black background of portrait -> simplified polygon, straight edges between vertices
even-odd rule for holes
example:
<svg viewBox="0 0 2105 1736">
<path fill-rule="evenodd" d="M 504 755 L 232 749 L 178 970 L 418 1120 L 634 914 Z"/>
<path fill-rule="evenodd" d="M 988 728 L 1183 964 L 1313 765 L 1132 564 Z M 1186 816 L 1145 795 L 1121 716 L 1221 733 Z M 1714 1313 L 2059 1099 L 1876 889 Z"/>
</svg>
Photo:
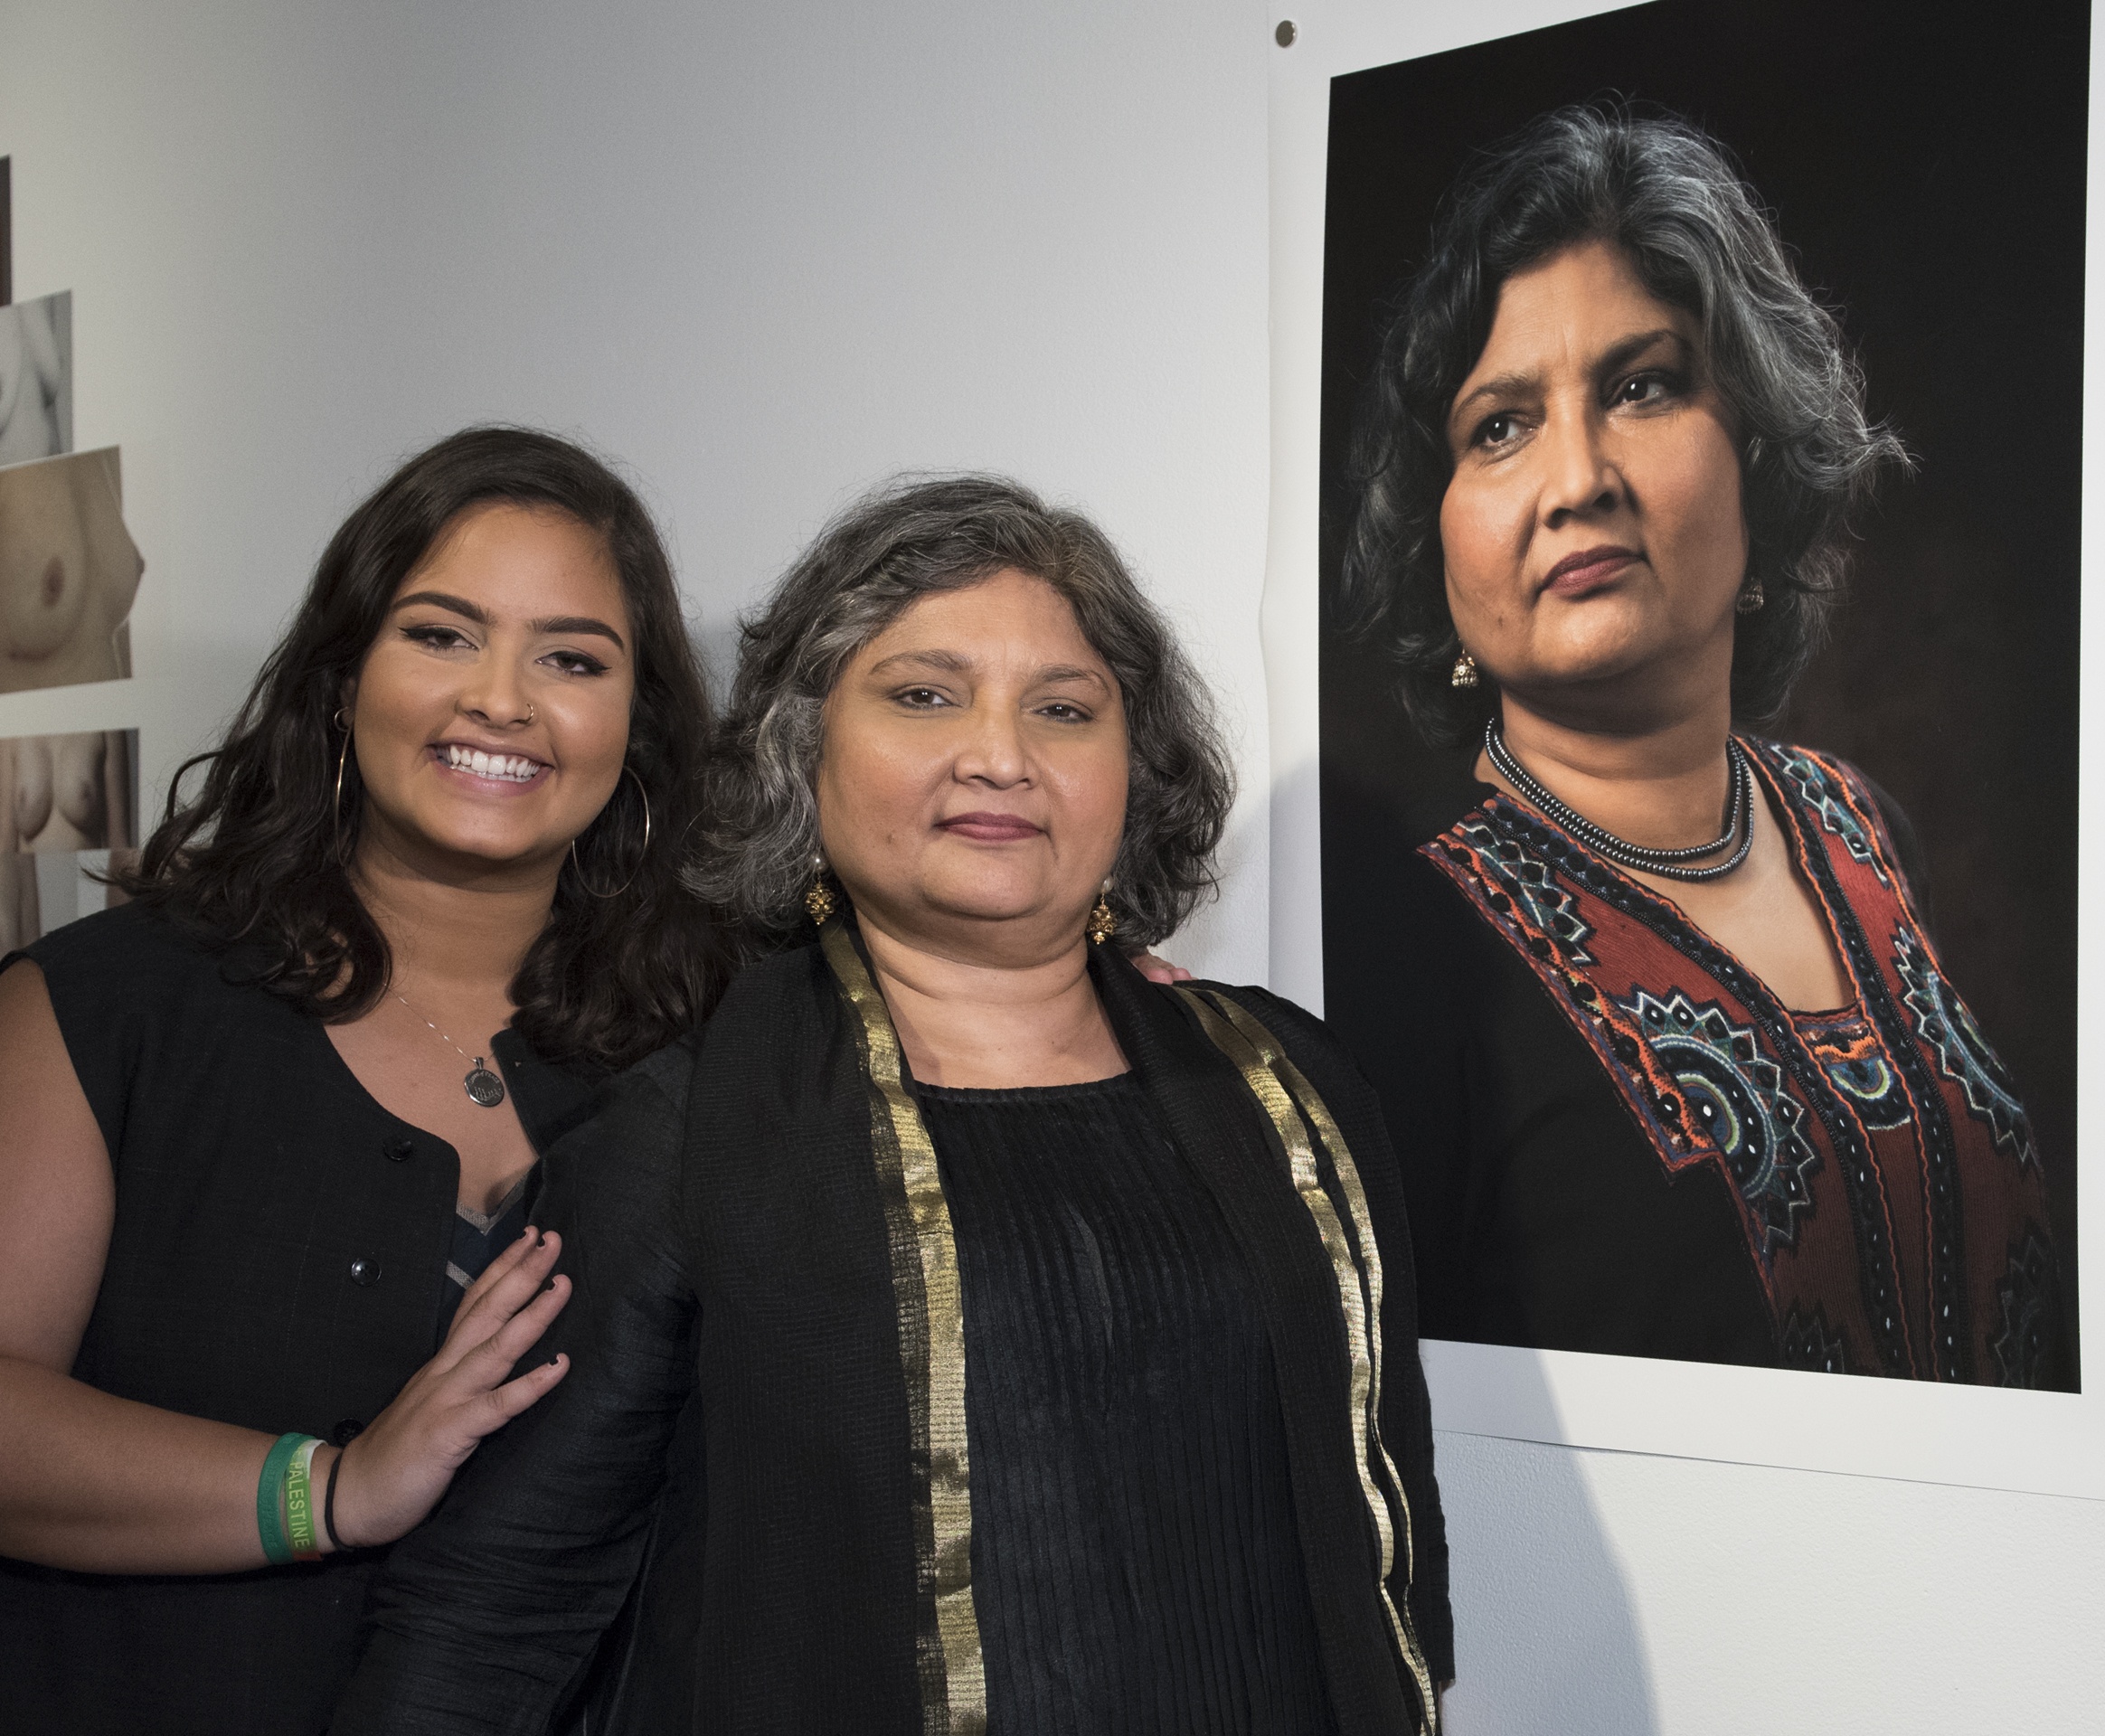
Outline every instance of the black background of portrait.
<svg viewBox="0 0 2105 1736">
<path fill-rule="evenodd" d="M 1951 977 L 2015 1075 L 2037 1130 L 2071 1302 L 2076 1270 L 2076 752 L 2088 4 L 2064 0 L 1990 8 L 1801 0 L 1660 0 L 1657 3 L 1338 79 L 1332 85 L 1324 289 L 1322 572 L 1330 595 L 1353 504 L 1344 468 L 1354 411 L 1375 354 L 1380 307 L 1426 254 L 1436 203 L 1474 154 L 1561 104 L 1610 95 L 1686 116 L 1727 146 L 1770 212 L 1807 284 L 1838 314 L 1865 370 L 1871 414 L 1893 424 L 1921 464 L 1915 478 L 1890 483 L 1865 519 L 1850 599 L 1776 733 L 1854 760 L 1888 790 L 1913 819 L 1927 853 L 1934 930 Z M 1369 801 L 1402 807 L 1421 838 L 1466 807 L 1472 755 L 1428 749 L 1403 718 L 1382 656 L 1326 626 L 1320 655 L 1326 951 L 1354 946 L 1350 911 L 1389 874 L 1365 816 Z M 1349 1031 L 1355 1009 L 1330 995 L 1328 1016 Z"/>
</svg>

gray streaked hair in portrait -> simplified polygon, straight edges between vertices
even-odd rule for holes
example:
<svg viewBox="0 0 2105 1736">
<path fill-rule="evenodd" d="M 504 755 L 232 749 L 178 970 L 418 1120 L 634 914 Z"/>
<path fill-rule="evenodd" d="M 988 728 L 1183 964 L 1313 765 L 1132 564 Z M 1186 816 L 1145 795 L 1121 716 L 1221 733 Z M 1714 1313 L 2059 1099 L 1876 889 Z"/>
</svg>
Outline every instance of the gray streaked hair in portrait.
<svg viewBox="0 0 2105 1736">
<path fill-rule="evenodd" d="M 1448 678 L 1460 648 L 1447 601 L 1439 513 L 1454 467 L 1446 428 L 1453 400 L 1487 343 L 1504 281 L 1569 246 L 1598 239 L 1621 249 L 1651 294 L 1700 321 L 1706 368 L 1735 420 L 1750 546 L 1748 580 L 1763 587 L 1767 607 L 1739 618 L 1731 684 L 1734 718 L 1757 725 L 1772 722 L 1822 640 L 1849 569 L 1849 517 L 1884 468 L 1911 465 L 1900 439 L 1866 418 L 1863 379 L 1836 318 L 1802 285 L 1770 220 L 1719 143 L 1680 118 L 1639 117 L 1622 106 L 1583 105 L 1552 111 L 1477 162 L 1443 200 L 1427 259 L 1395 302 L 1359 410 L 1348 471 L 1358 495 L 1333 604 L 1337 624 L 1383 642 L 1399 665 L 1402 696 L 1420 730 L 1435 743 L 1456 746 L 1478 738 L 1497 703 L 1493 683 L 1458 690 Z"/>
<path fill-rule="evenodd" d="M 819 839 L 815 789 L 826 702 L 850 660 L 920 597 L 966 588 L 1009 569 L 1043 580 L 1070 604 L 1083 636 L 1110 668 L 1119 685 L 1129 743 L 1128 805 L 1109 898 L 1121 943 L 1149 946 L 1173 933 L 1216 883 L 1213 860 L 1233 798 L 1232 776 L 1208 693 L 1157 609 L 1144 597 L 1110 541 L 1082 514 L 1049 506 L 1028 488 L 996 476 L 965 475 L 902 479 L 873 492 L 838 514 L 790 568 L 769 601 L 741 623 L 739 666 L 711 769 L 700 849 L 689 877 L 694 890 L 760 938 L 779 939 L 799 929 Z"/>
</svg>

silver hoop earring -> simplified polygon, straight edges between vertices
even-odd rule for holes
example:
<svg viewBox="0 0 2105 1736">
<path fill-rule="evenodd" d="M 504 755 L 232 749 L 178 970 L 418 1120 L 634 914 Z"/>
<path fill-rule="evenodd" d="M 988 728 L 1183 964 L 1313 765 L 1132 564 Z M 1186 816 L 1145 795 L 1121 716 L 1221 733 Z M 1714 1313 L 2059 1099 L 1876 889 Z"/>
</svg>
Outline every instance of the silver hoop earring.
<svg viewBox="0 0 2105 1736">
<path fill-rule="evenodd" d="M 652 822 L 647 789 L 633 767 L 624 766 L 625 774 L 634 779 L 644 805 L 644 826 L 642 841 L 635 865 L 620 885 L 609 892 L 601 892 L 591 886 L 586 877 L 578 855 L 575 837 L 571 841 L 570 854 L 580 885 L 592 897 L 604 900 L 618 897 L 632 886 L 647 855 L 650 841 Z"/>
<path fill-rule="evenodd" d="M 345 732 L 335 775 L 332 812 L 335 843 L 335 857 L 340 865 L 344 859 L 342 826 L 342 793 L 349 750 L 352 742 L 350 725 L 344 708 L 339 707 L 333 720 Z"/>
</svg>

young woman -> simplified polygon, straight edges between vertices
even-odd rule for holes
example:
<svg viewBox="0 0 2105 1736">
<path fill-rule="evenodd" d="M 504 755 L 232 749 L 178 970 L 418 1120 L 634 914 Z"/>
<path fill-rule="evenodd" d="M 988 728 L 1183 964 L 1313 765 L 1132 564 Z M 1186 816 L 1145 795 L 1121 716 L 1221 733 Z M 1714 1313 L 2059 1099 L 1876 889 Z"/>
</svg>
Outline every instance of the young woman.
<svg viewBox="0 0 2105 1736">
<path fill-rule="evenodd" d="M 5 961 L 0 990 L 0 1638 L 10 1723 L 40 1731 L 316 1731 L 348 1668 L 367 1583 L 484 1435 L 563 1378 L 561 1358 L 506 1379 L 567 1297 L 556 1243 L 527 1222 L 537 1151 L 590 1113 L 592 1082 L 693 1026 L 719 980 L 712 927 L 675 876 L 675 850 L 694 818 L 705 732 L 703 687 L 660 538 L 633 491 L 587 452 L 538 432 L 481 428 L 414 458 L 355 511 L 327 547 L 301 609 L 190 799 L 175 791 L 123 906 L 61 929 Z"/>
<path fill-rule="evenodd" d="M 756 929 L 802 940 L 749 968 L 704 1032 L 628 1074 L 606 1116 L 551 1154 L 545 1209 L 563 1226 L 578 1297 L 543 1350 L 573 1344 L 578 1372 L 477 1458 L 456 1498 L 398 1553 L 375 1599 L 375 1640 L 338 1716 L 338 1732 L 543 1731 L 644 1561 L 635 1633 L 607 1728 L 641 1732 L 1004 1731 L 1009 1736 L 1432 1731 L 1452 1656 L 1443 1534 L 1396 1164 L 1370 1091 L 1316 1020 L 1259 990 L 1150 984 L 1108 943 L 1168 934 L 1209 886 L 1230 788 L 1202 691 L 1165 627 L 1096 527 L 996 478 L 911 484 L 860 504 L 820 538 L 749 627 L 709 812 L 704 889 Z"/>
</svg>

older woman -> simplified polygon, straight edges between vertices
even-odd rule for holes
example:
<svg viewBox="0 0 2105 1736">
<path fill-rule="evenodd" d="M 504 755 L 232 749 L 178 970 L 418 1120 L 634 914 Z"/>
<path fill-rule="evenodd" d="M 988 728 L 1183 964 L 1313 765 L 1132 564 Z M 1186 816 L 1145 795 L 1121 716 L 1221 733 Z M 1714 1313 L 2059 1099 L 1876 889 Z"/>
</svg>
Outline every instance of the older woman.
<svg viewBox="0 0 2105 1736">
<path fill-rule="evenodd" d="M 1828 755 L 1742 732 L 1776 714 L 1816 643 L 1845 570 L 1846 515 L 1881 467 L 1907 462 L 1894 437 L 1869 424 L 1836 323 L 1799 285 L 1766 220 L 1712 141 L 1683 124 L 1576 108 L 1548 116 L 1460 186 L 1387 337 L 1360 436 L 1361 504 L 1345 562 L 1345 604 L 1396 654 L 1411 716 L 1437 741 L 1479 744 L 1480 796 L 1355 916 L 1353 943 L 1332 956 L 1333 1000 L 1393 1008 L 1353 1032 L 1394 1110 L 1416 1117 L 1407 1172 L 1430 1335 L 1496 1342 L 2021 1386 L 2061 1380 L 2054 1278 L 2037 1149 L 2014 1087 L 1946 977 L 1927 928 L 1907 824 L 1867 778 Z M 1371 974 L 1399 957 L 1420 967 L 1407 989 Z"/>
<path fill-rule="evenodd" d="M 628 1588 L 671 1448 L 614 1722 L 633 1731 L 1385 1731 L 1435 1726 L 1435 1683 L 1452 1674 L 1443 1543 L 1396 1165 L 1370 1093 L 1312 1019 L 1257 990 L 1149 985 L 1110 945 L 1166 935 L 1207 889 L 1228 780 L 1197 685 L 1160 622 L 1095 529 L 1007 483 L 968 476 L 882 494 L 836 521 L 747 628 L 702 882 L 756 928 L 805 939 L 748 969 L 698 1042 L 645 1063 L 599 1130 L 552 1156 L 543 1220 L 562 1231 L 578 1290 L 561 1333 L 577 1371 L 542 1410 L 492 1444 L 427 1537 L 392 1563 L 373 1646 L 338 1730 L 540 1730 Z"/>
</svg>

